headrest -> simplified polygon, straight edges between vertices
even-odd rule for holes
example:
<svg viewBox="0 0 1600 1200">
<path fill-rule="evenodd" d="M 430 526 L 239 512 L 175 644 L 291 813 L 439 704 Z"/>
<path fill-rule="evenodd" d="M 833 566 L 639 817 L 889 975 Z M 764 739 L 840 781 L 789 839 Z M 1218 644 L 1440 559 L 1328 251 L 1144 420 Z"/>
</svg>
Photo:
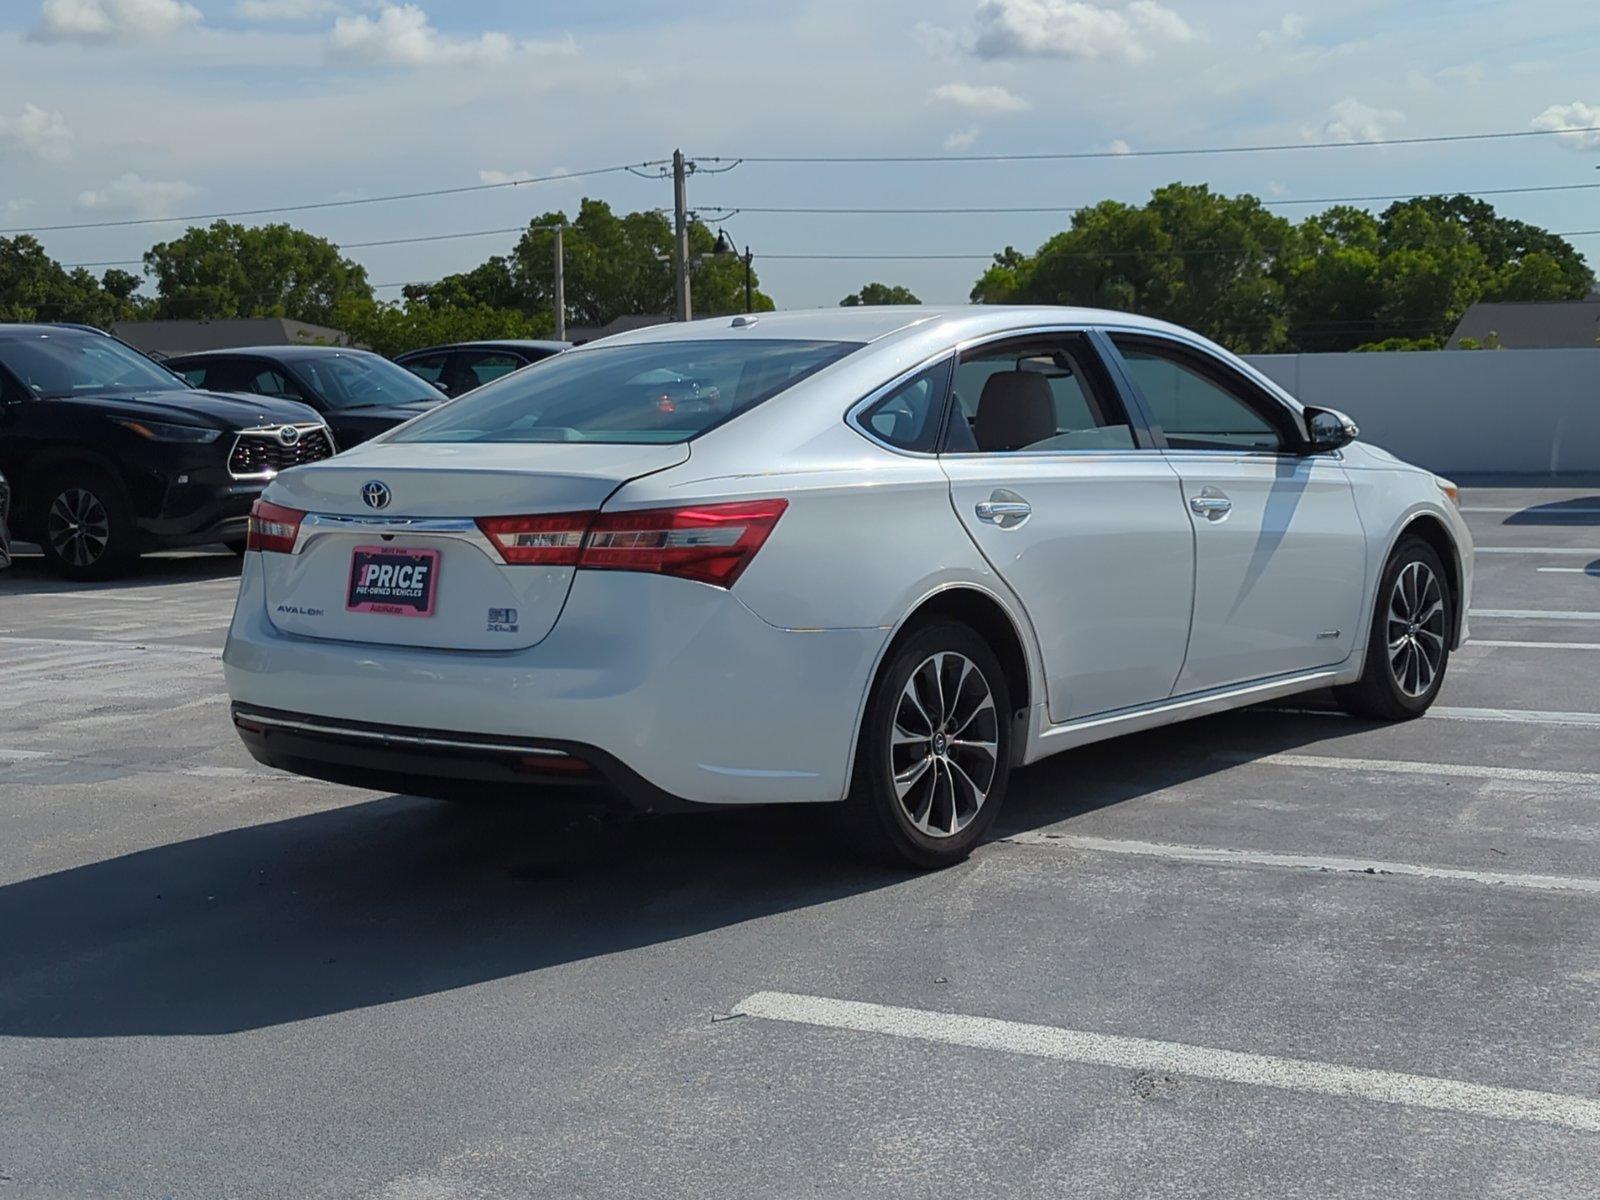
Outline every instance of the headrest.
<svg viewBox="0 0 1600 1200">
<path fill-rule="evenodd" d="M 995 373 L 989 377 L 981 393 L 974 423 L 974 436 L 980 451 L 1008 451 L 1020 449 L 1054 436 L 1057 432 L 1054 399 L 1046 377 L 1039 372 L 1020 370 Z"/>
</svg>

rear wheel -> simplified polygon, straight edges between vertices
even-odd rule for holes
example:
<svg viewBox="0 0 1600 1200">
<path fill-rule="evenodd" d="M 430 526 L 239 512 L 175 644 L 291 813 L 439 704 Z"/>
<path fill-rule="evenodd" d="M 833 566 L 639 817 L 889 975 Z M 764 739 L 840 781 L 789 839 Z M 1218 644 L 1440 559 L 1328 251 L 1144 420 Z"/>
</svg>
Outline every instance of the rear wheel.
<svg viewBox="0 0 1600 1200">
<path fill-rule="evenodd" d="M 1435 549 L 1420 538 L 1407 537 L 1396 548 L 1382 576 L 1372 619 L 1362 678 L 1355 684 L 1336 689 L 1336 699 L 1353 714 L 1391 721 L 1410 719 L 1424 714 L 1437 697 L 1447 669 L 1453 616 L 1445 569 Z"/>
<path fill-rule="evenodd" d="M 87 467 L 61 473 L 49 480 L 42 490 L 41 509 L 35 522 L 45 558 L 57 573 L 74 580 L 106 580 L 127 572 L 138 557 L 137 532 L 133 518 L 131 502 L 120 482 L 108 473 Z"/>
<path fill-rule="evenodd" d="M 1009 695 L 1001 666 L 987 643 L 969 627 L 955 622 L 938 622 L 911 633 L 893 653 L 876 679 L 859 739 L 851 791 L 843 809 L 843 825 L 853 847 L 875 858 L 922 868 L 936 868 L 962 861 L 986 833 L 998 813 L 1008 783 L 1011 743 Z"/>
</svg>

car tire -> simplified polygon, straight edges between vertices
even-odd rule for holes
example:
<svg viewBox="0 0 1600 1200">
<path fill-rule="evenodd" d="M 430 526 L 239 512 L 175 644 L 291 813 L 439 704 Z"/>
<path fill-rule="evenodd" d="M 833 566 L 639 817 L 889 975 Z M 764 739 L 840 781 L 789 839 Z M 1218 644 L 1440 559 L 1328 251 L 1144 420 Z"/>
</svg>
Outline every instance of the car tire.
<svg viewBox="0 0 1600 1200">
<path fill-rule="evenodd" d="M 852 849 L 874 859 L 926 870 L 961 862 L 987 833 L 1003 802 L 1010 772 L 1012 728 L 1009 694 L 1003 669 L 991 648 L 970 626 L 939 620 L 916 629 L 898 643 L 880 669 L 870 694 L 859 736 L 850 792 L 839 813 L 841 829 Z"/>
<path fill-rule="evenodd" d="M 245 554 L 247 550 L 248 542 L 247 538 L 242 537 L 238 538 L 225 539 L 222 543 L 226 550 L 236 556 L 241 556 Z"/>
<path fill-rule="evenodd" d="M 1437 698 L 1449 661 L 1449 644 L 1455 613 L 1447 573 L 1436 551 L 1424 540 L 1410 535 L 1399 543 L 1385 567 L 1375 599 L 1362 675 L 1357 683 L 1334 689 L 1337 702 L 1351 714 L 1386 721 L 1407 720 L 1422 716 Z"/>
<path fill-rule="evenodd" d="M 85 467 L 58 472 L 44 482 L 33 524 L 44 556 L 55 573 L 78 582 L 113 579 L 129 571 L 140 553 L 131 500 L 119 479 L 107 471 Z"/>
</svg>

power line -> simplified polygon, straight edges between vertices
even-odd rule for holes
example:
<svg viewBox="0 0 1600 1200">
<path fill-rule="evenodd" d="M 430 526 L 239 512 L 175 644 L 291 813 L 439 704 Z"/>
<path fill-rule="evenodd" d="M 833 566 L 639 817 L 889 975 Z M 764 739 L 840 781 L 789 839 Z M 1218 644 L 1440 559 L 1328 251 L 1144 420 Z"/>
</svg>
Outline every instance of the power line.
<svg viewBox="0 0 1600 1200">
<path fill-rule="evenodd" d="M 0 229 L 0 234 L 15 234 L 103 228 L 115 228 L 213 220 L 217 219 L 318 210 L 479 192 L 628 171 L 633 164 L 628 164 L 498 182 L 378 196 L 181 216 L 145 218 L 7 228 Z"/>
<path fill-rule="evenodd" d="M 742 214 L 821 215 L 967 215 L 1070 214 L 1086 210 L 1091 205 L 1056 206 L 871 207 L 700 205 L 697 211 L 722 213 L 726 216 L 708 218 L 714 223 Z M 1476 190 L 1417 192 L 1375 195 L 1306 198 L 1272 198 L 1259 201 L 1265 206 L 1282 206 L 1328 204 L 1347 204 L 1416 199 L 1436 195 L 1465 195 L 1474 197 L 1590 190 L 1600 190 L 1600 183 L 1586 183 L 1502 188 Z"/>
<path fill-rule="evenodd" d="M 1557 136 L 1568 136 L 1600 132 L 1600 126 L 1555 130 L 1540 129 L 1354 140 L 1185 148 L 964 155 L 754 156 L 698 156 L 696 161 L 717 163 L 822 164 L 969 163 L 983 162 L 1092 160 L 1238 154 L 1455 143 Z"/>
</svg>

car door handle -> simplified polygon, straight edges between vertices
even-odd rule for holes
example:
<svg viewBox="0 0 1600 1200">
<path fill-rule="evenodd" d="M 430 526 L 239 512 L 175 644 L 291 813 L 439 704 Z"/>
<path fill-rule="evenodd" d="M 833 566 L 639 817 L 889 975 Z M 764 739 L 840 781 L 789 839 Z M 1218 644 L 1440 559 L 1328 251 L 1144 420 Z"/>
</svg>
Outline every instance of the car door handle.
<svg viewBox="0 0 1600 1200">
<path fill-rule="evenodd" d="M 986 522 L 1003 524 L 1008 521 L 1017 522 L 1031 515 L 1032 511 L 1031 505 L 1024 501 L 987 500 L 978 502 L 975 507 L 975 512 L 978 519 Z"/>
<path fill-rule="evenodd" d="M 1215 520 L 1219 519 L 1231 512 L 1232 506 L 1231 500 L 1224 496 L 1218 495 L 1202 495 L 1191 498 L 1189 503 L 1192 511 L 1196 514 Z"/>
</svg>

